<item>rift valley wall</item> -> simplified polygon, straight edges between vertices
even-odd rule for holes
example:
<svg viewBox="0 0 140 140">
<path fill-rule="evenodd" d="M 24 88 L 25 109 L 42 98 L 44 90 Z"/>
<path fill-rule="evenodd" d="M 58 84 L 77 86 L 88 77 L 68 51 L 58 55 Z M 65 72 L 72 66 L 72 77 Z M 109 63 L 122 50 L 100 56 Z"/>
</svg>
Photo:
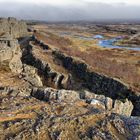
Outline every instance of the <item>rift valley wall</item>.
<svg viewBox="0 0 140 140">
<path fill-rule="evenodd" d="M 119 99 L 123 99 L 121 100 L 128 98 L 128 100 L 131 96 L 136 94 L 131 90 L 129 86 L 122 82 L 107 76 L 100 74 L 89 69 L 89 67 L 85 62 L 79 61 L 75 59 L 72 57 L 66 55 L 59 51 L 55 50 L 51 50 L 52 52 L 52 54 L 55 59 L 56 60 L 61 61 L 62 67 L 63 67 L 69 71 L 73 76 L 83 81 L 83 87 L 85 87 L 89 89 L 95 93 L 99 94 L 103 94 L 114 99 L 118 98 Z M 35 58 L 34 57 L 31 57 L 32 55 L 31 47 L 35 47 L 30 44 L 29 50 L 25 53 L 29 55 L 31 58 L 27 60 L 29 61 L 35 65 L 40 61 L 36 61 L 34 62 Z M 39 44 L 40 44 L 40 41 L 35 38 L 35 39 L 32 40 L 35 41 Z M 44 67 L 43 64 L 39 63 L 39 67 L 41 68 Z"/>
<path fill-rule="evenodd" d="M 130 89 L 130 87 L 126 85 L 126 84 L 119 81 L 110 77 L 105 76 L 89 70 L 87 65 L 83 62 L 80 62 L 76 61 L 71 57 L 67 56 L 62 53 L 58 51 L 54 51 L 53 54 L 55 58 L 61 60 L 64 67 L 69 70 L 72 74 L 73 75 L 82 80 L 83 80 L 83 86 L 87 88 L 91 91 L 97 94 L 106 95 L 104 96 L 109 97 L 113 99 L 117 99 L 123 101 L 124 103 L 126 99 L 131 100 L 132 104 L 133 102 L 134 108 L 132 114 L 133 115 L 139 116 L 140 115 L 140 111 L 139 107 L 140 103 L 140 97 L 136 95 L 139 93 L 136 93 Z"/>
<path fill-rule="evenodd" d="M 62 67 L 63 67 L 69 71 L 70 74 L 71 72 L 72 77 L 75 77 L 81 81 L 82 81 L 82 86 L 87 89 L 88 89 L 96 94 L 100 94 L 111 98 L 115 100 L 117 99 L 123 101 L 124 103 L 126 99 L 131 100 L 134 106 L 133 115 L 140 115 L 139 112 L 140 112 L 138 107 L 136 106 L 139 106 L 139 98 L 134 91 L 131 90 L 129 86 L 122 82 L 112 78 L 95 72 L 90 70 L 88 65 L 85 63 L 81 61 L 77 60 L 72 57 L 66 55 L 60 52 L 55 50 L 51 50 L 52 52 L 52 54 L 55 60 L 61 62 Z M 35 47 L 31 42 L 30 44 L 25 50 L 25 52 L 23 58 L 24 62 L 35 67 L 47 78 L 49 70 L 50 72 L 51 70 L 51 66 L 37 58 L 32 54 L 32 48 Z M 61 83 L 59 83 L 60 86 L 63 82 L 63 79 L 61 79 Z M 38 44 L 40 44 L 40 42 L 38 39 Z"/>
<path fill-rule="evenodd" d="M 57 59 L 61 60 L 64 67 L 70 71 L 71 71 L 73 75 L 74 75 L 80 79 L 81 79 L 86 83 L 82 86 L 84 86 L 88 88 L 94 92 L 98 94 L 103 94 L 110 97 L 116 99 L 114 98 L 119 98 L 124 99 L 129 96 L 130 93 L 133 93 L 129 88 L 128 86 L 121 82 L 109 77 L 99 74 L 95 72 L 93 72 L 89 70 L 87 65 L 83 62 L 79 62 L 75 60 L 71 57 L 65 55 L 60 52 L 56 51 L 54 51 L 53 54 L 56 58 Z"/>
<path fill-rule="evenodd" d="M 7 65 L 8 68 L 9 66 L 11 70 L 16 73 L 20 73 L 22 70 L 22 64 L 20 59 L 22 55 L 22 53 L 19 46 L 20 46 L 19 42 L 18 42 L 17 38 L 22 37 L 26 35 L 27 35 L 27 26 L 25 22 L 16 20 L 15 18 L 7 18 L 9 19 L 4 18 L 0 18 L 0 61 L 1 69 L 3 64 L 5 65 L 5 61 Z"/>
<path fill-rule="evenodd" d="M 27 34 L 27 26 L 25 22 L 23 21 L 18 21 L 17 19 L 13 18 L 7 18 L 9 19 L 5 18 L 0 18 L 0 34 L 7 33 L 11 34 L 13 37 L 14 38 L 18 38 L 23 36 Z"/>
</svg>

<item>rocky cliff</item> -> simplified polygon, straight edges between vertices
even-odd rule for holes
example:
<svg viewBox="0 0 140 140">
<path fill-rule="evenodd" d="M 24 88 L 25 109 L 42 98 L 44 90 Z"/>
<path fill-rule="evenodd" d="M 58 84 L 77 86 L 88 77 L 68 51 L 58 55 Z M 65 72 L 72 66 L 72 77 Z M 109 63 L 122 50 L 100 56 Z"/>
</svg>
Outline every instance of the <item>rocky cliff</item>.
<svg viewBox="0 0 140 140">
<path fill-rule="evenodd" d="M 13 38 L 13 36 L 17 37 L 18 31 L 10 37 L 8 35 L 0 37 L 0 66 L 0 105 L 1 103 L 0 111 L 0 139 L 3 140 L 9 139 L 14 140 L 29 140 L 31 139 L 48 140 L 113 140 L 132 139 L 137 140 L 140 136 L 140 119 L 138 116 L 140 115 L 139 104 L 139 98 L 135 92 L 130 89 L 128 85 L 120 81 L 93 71 L 89 69 L 85 62 L 76 59 L 66 55 L 37 39 L 35 36 L 24 38 L 19 42 Z M 9 34 L 9 30 L 4 30 L 5 33 Z M 12 23 L 16 19 L 10 19 Z"/>
<path fill-rule="evenodd" d="M 18 20 L 14 18 L 10 18 L 6 19 L 7 18 L 1 18 L 0 21 L 0 34 L 2 34 L 6 32 L 7 33 L 11 34 L 13 37 L 14 38 L 18 38 L 23 36 L 27 34 L 27 26 L 25 22 L 23 21 L 18 21 Z"/>
<path fill-rule="evenodd" d="M 22 53 L 20 47 L 19 48 L 20 44 L 17 42 L 19 41 L 15 38 L 19 38 L 24 36 L 27 35 L 27 27 L 26 23 L 22 21 L 18 21 L 18 20 L 14 18 L 10 18 L 6 19 L 2 18 L 0 20 L 0 62 L 1 66 L 5 65 L 4 63 L 6 62 L 6 64 L 11 70 L 12 72 L 19 73 L 22 71 L 22 64 L 21 59 Z"/>
</svg>

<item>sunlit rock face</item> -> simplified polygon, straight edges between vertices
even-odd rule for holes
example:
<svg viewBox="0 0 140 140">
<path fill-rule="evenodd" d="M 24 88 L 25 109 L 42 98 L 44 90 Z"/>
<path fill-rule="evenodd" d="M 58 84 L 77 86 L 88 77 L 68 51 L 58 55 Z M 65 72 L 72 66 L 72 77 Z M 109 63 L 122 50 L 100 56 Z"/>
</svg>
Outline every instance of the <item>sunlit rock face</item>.
<svg viewBox="0 0 140 140">
<path fill-rule="evenodd" d="M 14 37 L 12 38 L 17 38 L 23 36 L 27 34 L 27 26 L 25 22 L 23 21 L 18 21 L 18 20 L 14 18 L 10 18 L 6 19 L 7 18 L 1 18 L 0 21 L 0 33 L 5 33 L 5 32 L 10 34 Z"/>
<path fill-rule="evenodd" d="M 8 65 L 12 72 L 16 73 L 20 73 L 22 70 L 22 64 L 21 59 L 22 53 L 19 46 L 20 46 L 17 39 L 16 38 L 22 37 L 26 35 L 27 33 L 27 26 L 25 22 L 16 20 L 15 18 L 11 18 L 5 19 L 7 18 L 1 18 L 0 21 L 0 63 L 2 63 L 6 61 L 7 65 Z"/>
<path fill-rule="evenodd" d="M 7 34 L 6 34 L 0 37 L 0 63 L 4 63 L 6 61 L 9 66 L 12 71 L 16 73 L 16 72 L 20 73 L 22 70 L 22 64 L 20 59 L 22 55 L 21 51 L 19 47 L 18 41 L 15 39 L 13 39 L 11 35 Z"/>
</svg>

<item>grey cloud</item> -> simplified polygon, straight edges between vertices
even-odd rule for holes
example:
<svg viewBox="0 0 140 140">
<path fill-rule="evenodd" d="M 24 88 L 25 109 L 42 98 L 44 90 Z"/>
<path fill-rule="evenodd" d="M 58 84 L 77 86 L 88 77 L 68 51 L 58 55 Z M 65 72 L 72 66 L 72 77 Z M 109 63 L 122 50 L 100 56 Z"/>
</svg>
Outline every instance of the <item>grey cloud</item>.
<svg viewBox="0 0 140 140">
<path fill-rule="evenodd" d="M 81 6 L 59 6 L 45 5 L 41 5 L 17 3 L 0 3 L 0 16 L 3 17 L 13 16 L 22 19 L 33 19 L 51 21 L 68 21 L 75 20 L 73 21 L 80 20 L 87 20 L 94 21 L 98 20 L 125 19 L 131 19 L 129 20 L 135 19 L 139 20 L 140 18 L 140 6 L 130 6 L 123 4 L 118 4 L 114 5 L 101 3 L 91 3 L 83 2 L 85 3 Z"/>
</svg>

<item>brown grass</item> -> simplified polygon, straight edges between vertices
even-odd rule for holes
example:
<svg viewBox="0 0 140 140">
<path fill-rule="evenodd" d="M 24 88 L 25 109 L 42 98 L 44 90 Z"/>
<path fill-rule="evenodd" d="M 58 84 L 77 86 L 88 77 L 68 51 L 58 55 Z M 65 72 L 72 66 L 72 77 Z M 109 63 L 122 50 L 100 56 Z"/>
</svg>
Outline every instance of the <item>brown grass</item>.
<svg viewBox="0 0 140 140">
<path fill-rule="evenodd" d="M 25 119 L 32 119 L 36 117 L 36 115 L 37 114 L 33 113 L 24 114 L 26 113 L 22 114 L 18 114 L 15 116 L 4 117 L 0 117 L 0 123 L 10 121 L 20 120 Z"/>
<path fill-rule="evenodd" d="M 67 38 L 61 37 L 58 36 L 49 32 L 43 32 L 43 34 L 41 33 L 35 33 L 35 34 L 39 39 L 40 37 L 42 41 L 43 39 L 43 41 L 47 39 L 47 43 L 52 45 L 65 46 L 72 45 L 72 41 Z M 46 33 L 46 37 L 45 35 Z"/>
<path fill-rule="evenodd" d="M 79 58 L 83 60 L 92 67 L 93 70 L 104 74 L 112 77 L 117 78 L 123 81 L 128 84 L 135 90 L 140 91 L 140 82 L 139 84 L 140 78 L 140 74 L 139 69 L 140 71 L 140 65 L 139 67 L 138 62 L 140 59 L 140 52 L 126 50 L 108 49 L 99 48 L 97 45 L 92 45 L 92 42 L 89 42 L 88 47 L 84 44 L 84 42 L 80 42 L 80 40 L 74 41 L 76 40 L 72 40 L 73 44 L 72 45 L 68 43 L 69 44 L 63 42 L 62 40 L 61 45 L 57 42 L 53 35 L 52 35 L 48 38 L 47 36 L 39 35 L 41 33 L 38 33 L 37 36 L 40 40 L 42 40 L 48 44 L 50 44 L 50 43 L 58 49 L 70 56 L 78 57 Z"/>
<path fill-rule="evenodd" d="M 47 52 L 40 48 L 42 47 L 34 45 L 33 49 L 33 53 L 36 57 L 45 62 L 48 63 L 52 70 L 53 69 L 55 71 L 57 71 L 63 74 L 67 74 L 68 73 L 67 70 L 62 67 L 61 64 L 60 64 L 54 60 L 53 55 L 52 57 L 52 52 L 48 51 Z"/>
</svg>

